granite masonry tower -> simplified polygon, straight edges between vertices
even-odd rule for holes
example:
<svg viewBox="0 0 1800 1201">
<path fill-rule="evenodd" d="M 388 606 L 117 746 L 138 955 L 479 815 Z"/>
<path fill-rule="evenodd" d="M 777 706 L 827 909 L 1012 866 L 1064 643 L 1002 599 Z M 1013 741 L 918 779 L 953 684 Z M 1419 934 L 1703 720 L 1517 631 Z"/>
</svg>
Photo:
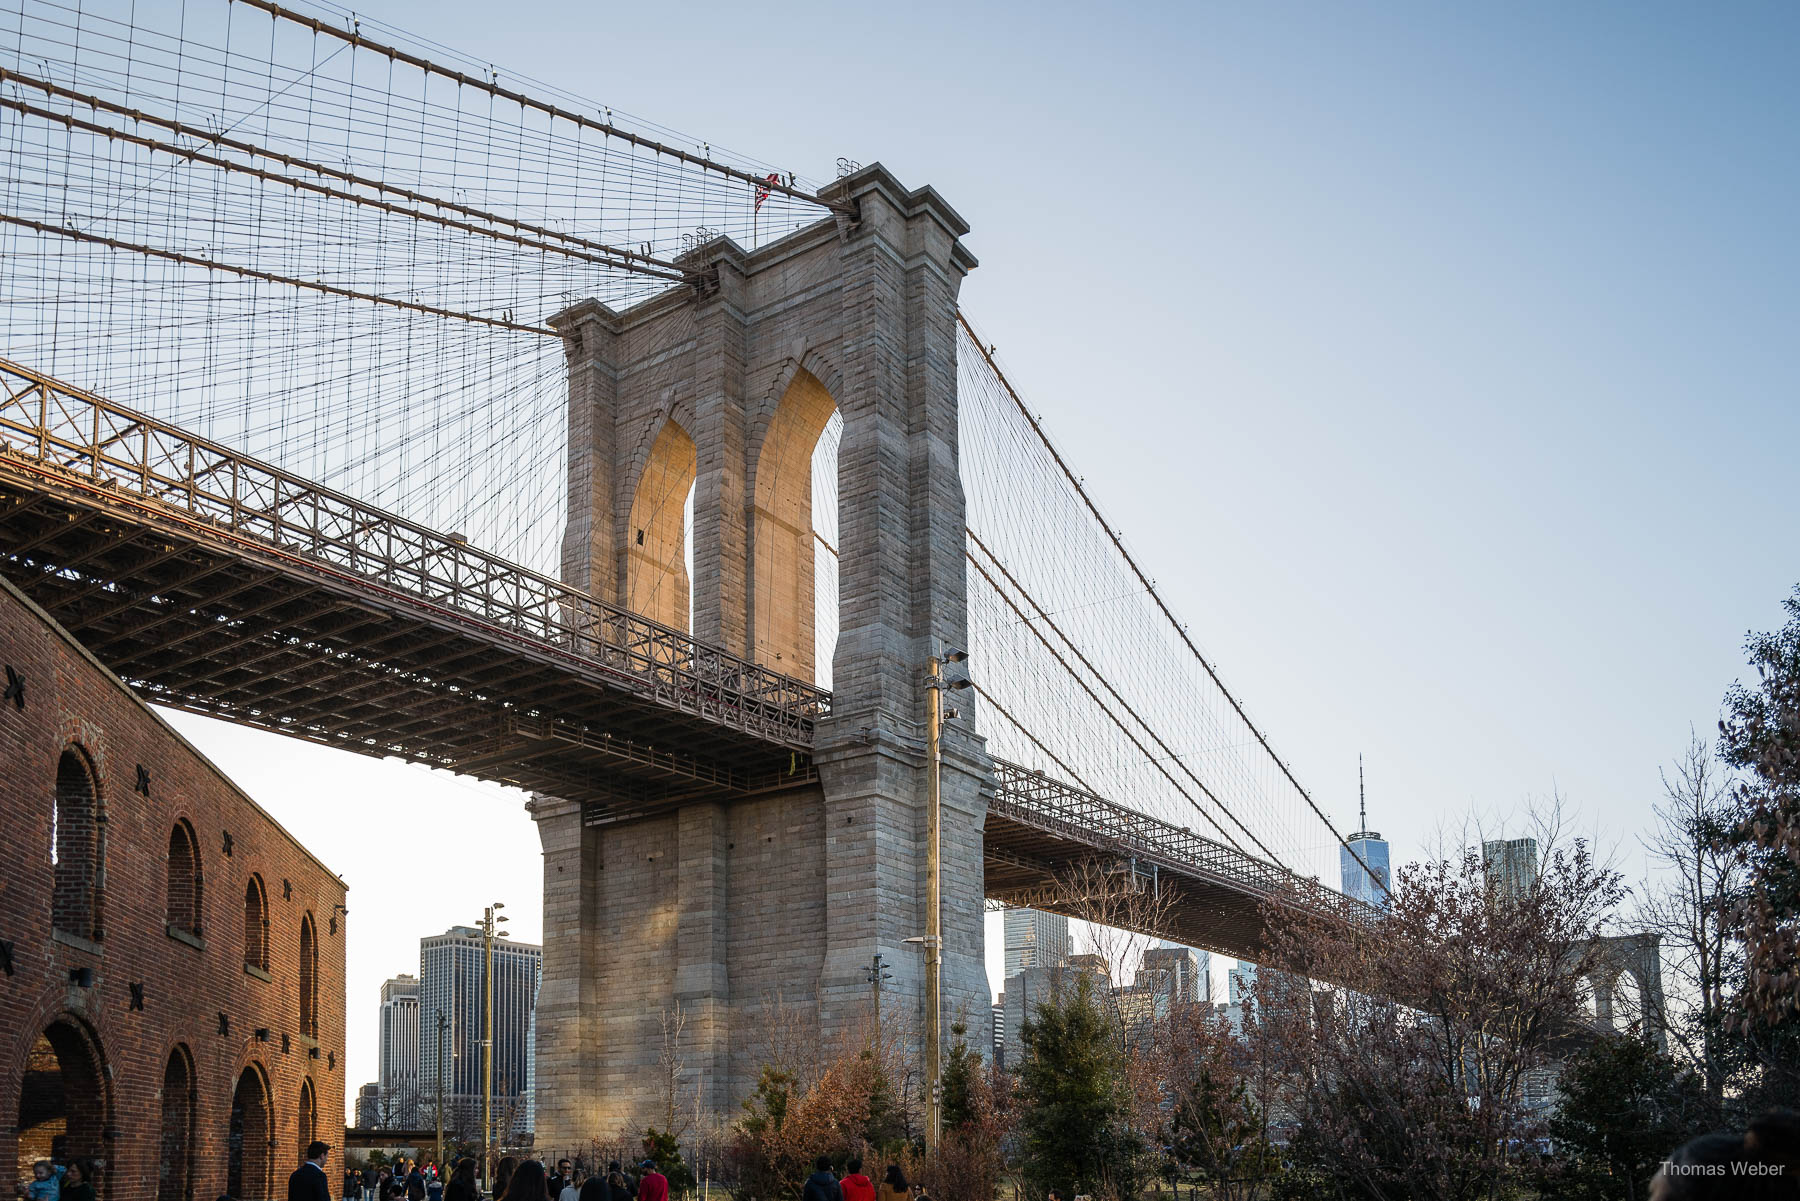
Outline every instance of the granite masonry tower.
<svg viewBox="0 0 1800 1201">
<path fill-rule="evenodd" d="M 973 259 L 958 241 L 968 226 L 932 189 L 909 191 L 877 164 L 838 180 L 825 194 L 855 207 L 749 251 L 721 237 L 694 252 L 700 278 L 621 312 L 581 301 L 552 319 L 565 338 L 569 377 L 569 515 L 562 565 L 568 583 L 681 629 L 701 640 L 803 680 L 814 680 L 814 555 L 825 554 L 812 529 L 812 451 L 834 412 L 843 417 L 839 459 L 839 634 L 832 662 L 833 704 L 814 741 L 818 780 L 734 801 L 701 801 L 633 820 L 592 823 L 578 804 L 540 795 L 531 803 L 544 850 L 544 973 L 537 1011 L 536 1146 L 569 1149 L 657 1118 L 662 1095 L 657 1066 L 667 1015 L 680 1006 L 684 1107 L 727 1118 L 754 1086 L 776 1012 L 827 1043 L 867 1017 L 870 995 L 863 970 L 877 952 L 891 965 L 883 1018 L 922 1027 L 923 959 L 909 939 L 925 932 L 925 660 L 938 647 L 963 645 L 966 618 L 964 494 L 958 468 L 957 295 Z M 984 787 L 991 770 L 964 691 L 943 740 L 944 1022 L 989 1010 L 982 941 Z M 683 509 L 692 490 L 692 579 Z"/>
</svg>

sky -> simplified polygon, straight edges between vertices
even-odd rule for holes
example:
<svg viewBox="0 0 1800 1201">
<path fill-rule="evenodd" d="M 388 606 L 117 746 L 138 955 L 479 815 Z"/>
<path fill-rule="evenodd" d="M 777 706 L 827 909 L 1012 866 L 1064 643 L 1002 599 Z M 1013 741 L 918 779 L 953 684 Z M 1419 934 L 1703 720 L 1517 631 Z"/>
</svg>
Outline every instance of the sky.
<svg viewBox="0 0 1800 1201">
<path fill-rule="evenodd" d="M 1455 837 L 1467 816 L 1511 833 L 1552 793 L 1634 880 L 1660 767 L 1713 728 L 1748 630 L 1773 627 L 1800 575 L 1796 323 L 1800 315 L 1800 7 L 1783 4 L 945 4 L 517 5 L 382 0 L 368 15 L 639 116 L 819 179 L 841 155 L 937 188 L 973 226 L 966 243 L 982 263 L 962 287 L 964 309 L 1248 710 L 1343 830 L 1354 827 L 1357 753 L 1366 756 L 1371 825 L 1392 839 L 1396 865 Z M 417 970 L 417 941 L 505 899 L 519 938 L 539 935 L 538 841 L 518 794 L 396 763 L 377 763 L 179 715 L 176 723 L 350 883 L 349 1082 L 373 1079 L 377 990 L 388 974 Z"/>
</svg>

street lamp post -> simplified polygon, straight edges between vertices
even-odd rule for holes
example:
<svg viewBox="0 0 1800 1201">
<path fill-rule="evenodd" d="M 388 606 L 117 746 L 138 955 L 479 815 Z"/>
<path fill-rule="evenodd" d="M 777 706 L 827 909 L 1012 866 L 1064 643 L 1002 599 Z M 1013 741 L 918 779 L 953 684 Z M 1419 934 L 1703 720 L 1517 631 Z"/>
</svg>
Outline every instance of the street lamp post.
<svg viewBox="0 0 1800 1201">
<path fill-rule="evenodd" d="M 926 1002 L 926 1074 L 929 1091 L 927 1134 L 927 1151 L 936 1151 L 942 1133 L 941 1058 L 942 1047 L 941 1026 L 942 905 L 941 900 L 941 729 L 944 718 L 943 691 L 971 688 L 972 680 L 947 680 L 942 676 L 945 664 L 966 661 L 967 653 L 960 650 L 947 650 L 943 656 L 931 655 L 927 665 L 927 745 L 928 773 L 927 818 L 927 899 L 926 932 L 924 937 Z"/>
<path fill-rule="evenodd" d="M 437 1036 L 436 1075 L 436 1137 L 435 1160 L 440 1176 L 444 1170 L 443 1139 L 443 1071 L 445 1052 L 445 1037 L 448 1020 L 440 1007 L 436 1012 Z"/>
<path fill-rule="evenodd" d="M 484 943 L 484 1036 L 481 1042 L 483 1085 L 482 1140 L 484 1189 L 491 1190 L 493 1163 L 492 1096 L 493 1090 L 494 983 L 493 976 L 493 948 L 496 937 L 505 937 L 504 931 L 497 935 L 497 926 L 509 920 L 497 912 L 505 906 L 497 900 L 484 910 L 481 927 Z"/>
</svg>

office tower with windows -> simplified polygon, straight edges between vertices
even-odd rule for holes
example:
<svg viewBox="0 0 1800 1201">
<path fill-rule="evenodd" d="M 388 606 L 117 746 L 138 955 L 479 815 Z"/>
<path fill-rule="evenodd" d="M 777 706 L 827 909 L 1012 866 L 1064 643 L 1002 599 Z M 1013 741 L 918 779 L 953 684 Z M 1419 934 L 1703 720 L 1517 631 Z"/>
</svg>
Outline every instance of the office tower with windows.
<svg viewBox="0 0 1800 1201">
<path fill-rule="evenodd" d="M 1391 885 L 1389 845 L 1379 833 L 1370 830 L 1366 810 L 1366 799 L 1362 786 L 1362 760 L 1359 754 L 1359 824 L 1357 832 L 1350 834 L 1339 851 L 1343 892 L 1373 907 L 1386 909 Z"/>
<path fill-rule="evenodd" d="M 1051 968 L 1059 966 L 1067 960 L 1071 952 L 1068 917 L 1027 908 L 1006 909 L 1003 918 L 1004 940 L 1004 977 L 1009 977 L 1033 967 Z"/>
<path fill-rule="evenodd" d="M 447 1129 L 473 1132 L 479 1128 L 483 1088 L 481 1049 L 485 1016 L 483 936 L 478 928 L 460 926 L 420 941 L 420 1023 L 432 1031 L 432 1037 L 421 1039 L 419 1082 L 423 1098 L 433 1101 L 441 1071 Z M 529 1032 L 541 969 L 542 947 L 498 939 L 493 946 L 494 1047 L 493 1052 L 493 1111 L 496 1125 L 522 1134 L 526 1126 L 525 1092 L 530 1048 Z M 441 1011 L 448 1021 L 444 1044 L 446 1062 L 439 1064 L 435 1014 Z"/>
<path fill-rule="evenodd" d="M 402 974 L 384 982 L 381 987 L 378 1077 L 380 1107 L 387 1124 L 411 1129 L 418 1121 L 420 1050 L 419 981 L 413 975 Z"/>
<path fill-rule="evenodd" d="M 1535 885 L 1538 873 L 1536 840 L 1529 838 L 1487 841 L 1483 843 L 1483 863 L 1488 883 L 1502 899 L 1512 900 L 1525 896 Z"/>
</svg>

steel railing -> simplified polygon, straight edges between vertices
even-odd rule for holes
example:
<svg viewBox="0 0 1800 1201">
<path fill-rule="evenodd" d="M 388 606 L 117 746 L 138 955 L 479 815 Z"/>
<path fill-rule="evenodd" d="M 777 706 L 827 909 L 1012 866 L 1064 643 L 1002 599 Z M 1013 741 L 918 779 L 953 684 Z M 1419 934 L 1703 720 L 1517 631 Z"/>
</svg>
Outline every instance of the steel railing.
<svg viewBox="0 0 1800 1201">
<path fill-rule="evenodd" d="M 40 468 L 48 478 L 97 488 L 142 502 L 153 512 L 172 512 L 217 531 L 352 575 L 427 605 L 454 611 L 570 655 L 650 699 L 780 743 L 810 745 L 815 723 L 829 712 L 830 692 L 759 665 L 470 545 L 0 357 L 0 453 Z"/>
</svg>

